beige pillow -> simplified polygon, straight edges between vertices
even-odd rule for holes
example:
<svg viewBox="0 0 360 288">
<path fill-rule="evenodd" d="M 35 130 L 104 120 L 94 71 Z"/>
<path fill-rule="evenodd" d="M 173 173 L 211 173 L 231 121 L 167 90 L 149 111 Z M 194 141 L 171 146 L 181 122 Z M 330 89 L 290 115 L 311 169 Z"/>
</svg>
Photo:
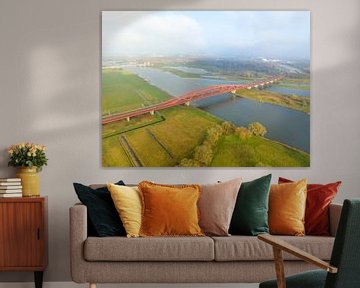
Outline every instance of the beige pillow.
<svg viewBox="0 0 360 288">
<path fill-rule="evenodd" d="M 200 185 L 201 191 L 198 206 L 200 217 L 199 224 L 204 233 L 208 235 L 221 236 L 229 236 L 228 232 L 239 189 L 242 182 L 242 178 L 237 178 L 226 182 L 216 184 Z"/>
</svg>

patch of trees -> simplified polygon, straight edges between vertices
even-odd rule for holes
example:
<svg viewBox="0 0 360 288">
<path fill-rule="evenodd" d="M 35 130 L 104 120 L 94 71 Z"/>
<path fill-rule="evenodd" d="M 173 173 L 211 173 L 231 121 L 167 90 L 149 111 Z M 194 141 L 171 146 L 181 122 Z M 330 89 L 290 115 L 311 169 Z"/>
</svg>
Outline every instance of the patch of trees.
<svg viewBox="0 0 360 288">
<path fill-rule="evenodd" d="M 253 135 L 258 136 L 263 136 L 267 133 L 267 129 L 259 122 L 252 122 L 248 127 L 248 129 Z"/>
<path fill-rule="evenodd" d="M 217 146 L 222 137 L 234 134 L 238 135 L 241 139 L 246 140 L 253 136 L 263 136 L 267 133 L 266 127 L 259 122 L 255 122 L 251 123 L 248 127 L 237 127 L 233 124 L 229 122 L 225 121 L 221 125 L 217 125 L 208 129 L 206 132 L 205 138 L 201 144 L 195 147 L 194 152 L 192 158 L 185 158 L 181 160 L 179 166 L 186 167 L 203 167 L 210 166 L 212 160 L 216 151 Z"/>
</svg>

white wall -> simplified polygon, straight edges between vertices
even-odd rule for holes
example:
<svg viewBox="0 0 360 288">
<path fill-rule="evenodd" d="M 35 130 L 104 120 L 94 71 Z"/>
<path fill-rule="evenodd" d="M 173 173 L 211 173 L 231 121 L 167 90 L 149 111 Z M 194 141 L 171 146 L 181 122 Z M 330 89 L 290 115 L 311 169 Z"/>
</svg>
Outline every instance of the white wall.
<svg viewBox="0 0 360 288">
<path fill-rule="evenodd" d="M 271 172 L 276 180 L 279 175 L 294 178 L 307 177 L 313 182 L 344 181 L 336 201 L 341 201 L 346 197 L 360 197 L 360 112 L 360 52 L 360 1 L 314 0 L 293 1 L 281 0 L 250 0 L 246 1 L 228 0 L 181 1 L 93 0 L 0 0 L 0 176 L 13 176 L 16 170 L 7 167 L 6 148 L 11 144 L 23 141 L 32 141 L 48 145 L 49 166 L 41 173 L 41 194 L 49 196 L 49 265 L 45 275 L 45 281 L 69 281 L 68 208 L 77 200 L 71 184 L 75 181 L 86 183 L 112 181 L 123 179 L 130 184 L 143 179 L 175 183 L 198 182 L 203 183 L 229 179 L 240 175 L 250 179 Z M 201 169 L 159 168 L 107 169 L 101 168 L 100 153 L 100 36 L 101 10 L 132 10 L 142 10 L 210 10 L 299 10 L 303 9 L 312 11 L 312 59 L 311 66 L 312 76 L 311 97 L 311 168 L 301 169 L 224 168 L 220 169 L 209 168 Z M 0 273 L 0 282 L 12 280 L 17 281 L 33 280 L 29 273 Z"/>
</svg>

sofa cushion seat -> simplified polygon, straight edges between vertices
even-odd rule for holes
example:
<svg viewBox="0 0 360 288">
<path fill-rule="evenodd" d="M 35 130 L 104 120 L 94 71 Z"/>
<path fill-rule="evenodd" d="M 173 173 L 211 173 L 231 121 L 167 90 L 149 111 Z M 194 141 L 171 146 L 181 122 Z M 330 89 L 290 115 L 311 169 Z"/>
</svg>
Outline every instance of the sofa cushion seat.
<svg viewBox="0 0 360 288">
<path fill-rule="evenodd" d="M 215 245 L 215 261 L 250 261 L 273 260 L 273 255 L 272 246 L 267 244 L 253 236 L 233 236 L 229 237 L 213 237 Z M 334 241 L 334 237 L 310 236 L 297 237 L 293 236 L 275 236 L 321 259 L 326 261 L 330 260 L 332 248 Z M 283 256 L 284 260 L 300 260 L 294 256 L 284 252 Z"/>
<path fill-rule="evenodd" d="M 88 237 L 84 244 L 84 258 L 88 261 L 214 261 L 214 241 L 209 237 L 160 237 L 138 238 L 114 237 Z"/>
</svg>

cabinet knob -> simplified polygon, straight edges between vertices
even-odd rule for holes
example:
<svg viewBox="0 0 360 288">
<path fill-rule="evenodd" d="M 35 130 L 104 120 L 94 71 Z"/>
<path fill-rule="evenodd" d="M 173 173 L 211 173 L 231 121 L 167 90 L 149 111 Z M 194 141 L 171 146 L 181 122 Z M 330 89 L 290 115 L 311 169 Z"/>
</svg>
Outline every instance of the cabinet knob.
<svg viewBox="0 0 360 288">
<path fill-rule="evenodd" d="M 37 232 L 37 240 L 40 240 L 40 230 L 38 227 Z"/>
</svg>

